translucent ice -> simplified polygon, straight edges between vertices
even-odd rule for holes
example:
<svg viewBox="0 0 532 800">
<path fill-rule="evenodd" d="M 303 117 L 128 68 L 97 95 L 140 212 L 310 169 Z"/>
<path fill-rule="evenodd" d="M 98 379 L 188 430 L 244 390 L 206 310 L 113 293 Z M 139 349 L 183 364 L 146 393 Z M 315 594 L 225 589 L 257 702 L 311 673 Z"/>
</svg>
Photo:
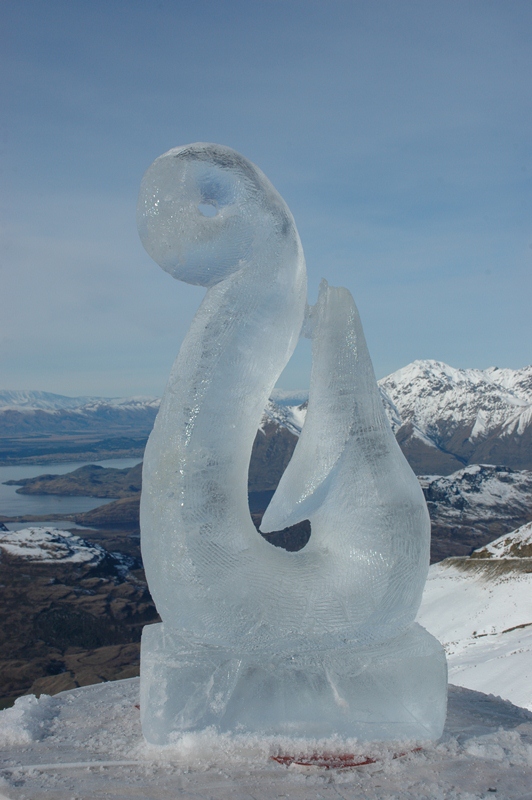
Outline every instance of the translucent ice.
<svg viewBox="0 0 532 800">
<path fill-rule="evenodd" d="M 145 454 L 141 508 L 142 551 L 149 585 L 163 623 L 145 629 L 142 642 L 141 707 L 145 737 L 160 744 L 180 732 L 213 725 L 220 730 L 245 730 L 313 737 L 336 734 L 386 739 L 438 737 L 444 723 L 446 686 L 445 658 L 440 644 L 414 623 L 428 567 L 429 520 L 421 491 L 386 421 L 355 305 L 348 291 L 322 285 L 317 305 L 306 312 L 306 269 L 299 237 L 290 210 L 259 169 L 231 149 L 206 143 L 176 148 L 157 159 L 144 176 L 139 199 L 138 227 L 144 245 L 152 257 L 175 278 L 209 287 L 175 362 Z M 273 547 L 259 535 L 252 524 L 247 503 L 247 476 L 252 446 L 268 396 L 295 347 L 304 322 L 313 343 L 313 368 L 308 414 L 298 446 L 263 521 L 264 530 L 276 530 L 309 517 L 313 530 L 307 547 L 293 554 Z"/>
</svg>

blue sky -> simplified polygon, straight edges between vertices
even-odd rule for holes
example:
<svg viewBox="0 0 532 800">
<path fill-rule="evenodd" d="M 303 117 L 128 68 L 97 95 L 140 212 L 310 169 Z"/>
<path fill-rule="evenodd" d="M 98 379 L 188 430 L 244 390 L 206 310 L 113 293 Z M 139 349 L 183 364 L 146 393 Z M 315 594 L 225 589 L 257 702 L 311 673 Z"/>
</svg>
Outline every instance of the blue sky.
<svg viewBox="0 0 532 800">
<path fill-rule="evenodd" d="M 3 125 L 1 131 L 0 389 L 39 389 L 67 394 L 119 395 L 161 394 L 174 358 L 204 291 L 173 280 L 147 257 L 134 228 L 136 199 L 142 174 L 154 158 L 174 146 L 195 141 L 213 141 L 232 146 L 260 166 L 286 200 L 296 219 L 307 259 L 310 301 L 315 302 L 320 278 L 348 287 L 358 303 L 378 378 L 418 358 L 436 358 L 457 367 L 522 366 L 532 362 L 532 90 L 532 4 L 527 0 L 419 0 L 190 0 L 4 0 L 0 8 Z M 308 385 L 309 349 L 305 343 L 279 382 L 289 389 Z"/>
</svg>

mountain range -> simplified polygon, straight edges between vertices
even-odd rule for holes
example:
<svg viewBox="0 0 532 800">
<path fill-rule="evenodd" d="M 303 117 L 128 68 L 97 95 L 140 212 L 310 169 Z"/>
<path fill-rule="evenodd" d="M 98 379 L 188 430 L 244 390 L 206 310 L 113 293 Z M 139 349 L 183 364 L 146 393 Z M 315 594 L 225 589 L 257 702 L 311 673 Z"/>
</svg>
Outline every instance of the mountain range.
<svg viewBox="0 0 532 800">
<path fill-rule="evenodd" d="M 485 463 L 506 465 L 515 469 L 530 469 L 532 465 L 532 365 L 518 370 L 491 368 L 485 370 L 469 369 L 455 369 L 441 362 L 426 360 L 415 362 L 385 378 L 379 382 L 393 429 L 404 453 L 417 474 L 432 472 L 439 474 L 449 474 L 468 464 Z"/>
<path fill-rule="evenodd" d="M 532 365 L 516 370 L 493 367 L 485 370 L 454 368 L 435 360 L 419 360 L 378 381 L 382 399 L 389 421 L 404 454 L 417 475 L 449 475 L 469 465 L 478 464 L 504 465 L 515 470 L 532 470 Z M 294 437 L 299 436 L 306 414 L 305 395 L 299 393 L 300 404 L 274 396 L 266 407 L 261 430 L 267 436 L 272 434 L 275 426 L 283 428 Z"/>
<path fill-rule="evenodd" d="M 418 360 L 379 381 L 384 406 L 397 440 L 417 475 L 435 474 L 448 475 L 470 464 L 480 463 L 506 466 L 515 469 L 532 469 L 532 365 L 516 370 L 493 367 L 485 370 L 454 368 L 435 360 Z M 0 395 L 0 437 L 29 436 L 39 434 L 60 434 L 147 435 L 153 425 L 160 401 L 154 397 L 115 398 L 85 397 L 72 398 L 45 392 L 2 391 Z M 266 408 L 256 441 L 265 482 L 275 486 L 291 454 L 305 418 L 308 393 L 276 389 Z"/>
<path fill-rule="evenodd" d="M 4 437 L 45 433 L 103 433 L 134 430 L 139 433 L 150 432 L 160 403 L 159 398 L 153 397 L 112 398 L 92 397 L 69 397 L 46 392 L 34 391 L 0 391 L 0 436 Z"/>
</svg>

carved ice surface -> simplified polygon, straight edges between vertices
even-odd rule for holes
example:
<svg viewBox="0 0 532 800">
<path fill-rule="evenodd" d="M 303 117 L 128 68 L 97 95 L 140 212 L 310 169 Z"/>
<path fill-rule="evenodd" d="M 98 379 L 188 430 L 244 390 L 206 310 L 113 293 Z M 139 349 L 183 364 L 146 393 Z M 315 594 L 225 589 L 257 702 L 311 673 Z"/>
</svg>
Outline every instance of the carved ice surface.
<svg viewBox="0 0 532 800">
<path fill-rule="evenodd" d="M 144 629 L 141 660 L 141 710 L 144 734 L 149 741 L 162 744 L 185 731 L 214 726 L 219 730 L 314 737 L 339 735 L 366 739 L 437 738 L 443 729 L 446 701 L 446 665 L 442 646 L 414 621 L 428 569 L 430 524 L 421 489 L 397 444 L 384 413 L 356 306 L 347 290 L 322 285 L 317 305 L 306 309 L 306 267 L 295 223 L 287 205 L 259 169 L 230 148 L 202 143 L 173 149 L 156 160 L 144 176 L 139 197 L 138 225 L 147 252 L 174 277 L 209 288 L 176 359 L 145 454 L 141 508 L 142 552 L 149 586 L 163 622 Z M 247 502 L 247 475 L 253 442 L 268 398 L 303 329 L 313 342 L 313 362 L 308 413 L 298 445 L 263 520 L 263 531 L 281 529 L 303 519 L 311 520 L 312 536 L 303 550 L 289 553 L 266 542 L 253 527 Z"/>
</svg>

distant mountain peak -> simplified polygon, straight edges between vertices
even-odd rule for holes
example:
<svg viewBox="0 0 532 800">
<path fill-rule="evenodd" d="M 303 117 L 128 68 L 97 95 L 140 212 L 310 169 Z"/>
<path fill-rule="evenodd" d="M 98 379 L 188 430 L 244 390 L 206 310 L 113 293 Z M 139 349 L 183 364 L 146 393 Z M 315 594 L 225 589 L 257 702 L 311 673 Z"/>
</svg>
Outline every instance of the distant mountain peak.
<svg viewBox="0 0 532 800">
<path fill-rule="evenodd" d="M 300 406 L 308 402 L 309 390 L 307 389 L 285 389 L 278 387 L 273 390 L 270 398 L 276 405 L 285 406 Z"/>
</svg>

